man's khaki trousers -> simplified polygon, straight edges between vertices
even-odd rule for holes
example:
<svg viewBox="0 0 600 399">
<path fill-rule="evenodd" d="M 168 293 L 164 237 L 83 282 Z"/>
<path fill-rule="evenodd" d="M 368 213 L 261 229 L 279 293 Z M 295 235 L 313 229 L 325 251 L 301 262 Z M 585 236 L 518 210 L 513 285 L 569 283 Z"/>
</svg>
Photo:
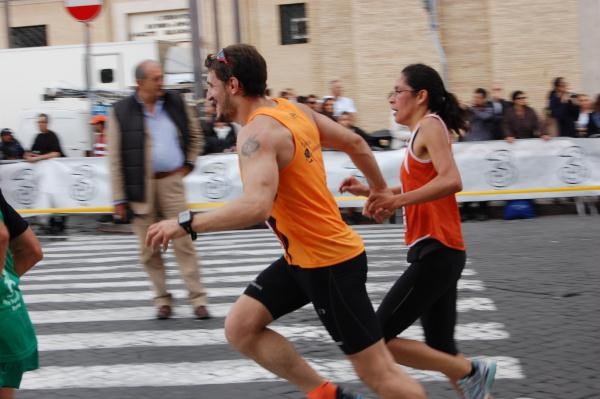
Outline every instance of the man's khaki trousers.
<svg viewBox="0 0 600 399">
<path fill-rule="evenodd" d="M 154 179 L 155 189 L 153 201 L 154 206 L 149 214 L 135 216 L 133 220 L 133 229 L 140 242 L 140 252 L 141 260 L 149 276 L 155 290 L 155 304 L 158 308 L 163 305 L 171 305 L 171 295 L 167 290 L 165 266 L 160 250 L 153 250 L 145 246 L 146 233 L 150 225 L 160 220 L 176 218 L 180 212 L 188 209 L 182 177 L 179 173 L 160 179 Z M 207 303 L 206 293 L 203 286 L 200 274 L 200 266 L 193 242 L 188 234 L 186 236 L 173 240 L 170 245 L 173 249 L 182 278 L 189 293 L 188 298 L 194 308 Z"/>
</svg>

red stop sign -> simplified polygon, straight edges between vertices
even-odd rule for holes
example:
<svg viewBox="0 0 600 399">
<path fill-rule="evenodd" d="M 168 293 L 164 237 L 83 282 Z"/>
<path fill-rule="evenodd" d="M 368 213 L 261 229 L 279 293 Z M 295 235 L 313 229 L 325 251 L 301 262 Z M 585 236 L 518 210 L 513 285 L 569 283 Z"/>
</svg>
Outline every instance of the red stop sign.
<svg viewBox="0 0 600 399">
<path fill-rule="evenodd" d="M 90 21 L 94 19 L 100 12 L 102 8 L 103 0 L 64 0 L 64 4 L 66 9 L 73 17 L 79 21 L 84 22 Z"/>
</svg>

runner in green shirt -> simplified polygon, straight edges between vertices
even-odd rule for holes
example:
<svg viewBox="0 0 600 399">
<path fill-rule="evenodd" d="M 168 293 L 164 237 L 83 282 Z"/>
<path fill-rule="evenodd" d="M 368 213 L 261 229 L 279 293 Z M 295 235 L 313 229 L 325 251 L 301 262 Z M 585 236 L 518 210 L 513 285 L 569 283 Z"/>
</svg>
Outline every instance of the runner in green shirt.
<svg viewBox="0 0 600 399">
<path fill-rule="evenodd" d="M 18 285 L 20 277 L 15 270 L 15 265 L 19 265 L 21 270 L 26 266 L 30 267 L 40 259 L 25 259 L 20 256 L 28 248 L 39 252 L 39 243 L 28 227 L 25 234 L 21 234 L 17 237 L 11 237 L 5 223 L 4 213 L 0 208 L 0 399 L 14 399 L 15 388 L 19 388 L 23 373 L 38 368 L 38 356 L 36 336 Z M 17 255 L 14 259 L 9 246 L 17 251 Z M 38 248 L 29 248 L 36 245 Z"/>
</svg>

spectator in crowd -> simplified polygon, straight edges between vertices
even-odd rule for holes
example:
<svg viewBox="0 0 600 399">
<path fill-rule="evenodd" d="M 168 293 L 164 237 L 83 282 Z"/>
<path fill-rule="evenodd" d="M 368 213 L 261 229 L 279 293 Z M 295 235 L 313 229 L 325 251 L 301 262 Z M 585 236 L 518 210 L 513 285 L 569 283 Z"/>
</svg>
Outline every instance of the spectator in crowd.
<svg viewBox="0 0 600 399">
<path fill-rule="evenodd" d="M 559 129 L 558 124 L 556 120 L 552 115 L 552 113 L 549 107 L 545 107 L 544 110 L 543 118 L 541 122 L 541 129 L 542 134 L 551 137 L 557 137 L 559 134 Z"/>
<path fill-rule="evenodd" d="M 37 121 L 40 132 L 36 137 L 30 151 L 26 152 L 24 156 L 27 161 L 31 162 L 35 162 L 43 160 L 65 156 L 62 150 L 59 139 L 55 132 L 48 129 L 49 119 L 48 114 L 40 113 Z"/>
<path fill-rule="evenodd" d="M 577 104 L 576 95 L 569 92 L 567 83 L 563 77 L 557 77 L 554 81 L 553 85 L 554 87 L 549 96 L 549 106 L 552 117 L 556 120 L 558 127 L 559 135 L 565 137 L 576 137 L 577 133 L 575 123 L 579 115 L 579 107 Z"/>
<path fill-rule="evenodd" d="M 517 90 L 512 95 L 513 106 L 507 110 L 504 119 L 504 128 L 506 140 L 513 143 L 514 139 L 531 138 L 538 137 L 540 134 L 540 124 L 535 110 L 527 105 L 527 96 L 523 91 Z M 545 133 L 542 137 L 549 138 Z"/>
<path fill-rule="evenodd" d="M 588 127 L 590 116 L 594 111 L 594 105 L 590 99 L 586 94 L 577 94 L 577 100 L 580 110 L 578 117 L 575 123 L 576 128 L 578 137 L 588 137 Z"/>
<path fill-rule="evenodd" d="M 469 129 L 464 137 L 464 141 L 482 141 L 494 139 L 493 125 L 494 121 L 494 112 L 491 104 L 487 99 L 487 91 L 482 88 L 477 88 L 473 94 L 473 98 L 471 107 L 469 107 Z"/>
<path fill-rule="evenodd" d="M 363 138 L 367 144 L 371 145 L 372 143 L 371 137 L 362 129 L 352 124 L 352 115 L 348 112 L 344 112 L 337 117 L 337 121 L 343 126 L 349 129 Z"/>
<path fill-rule="evenodd" d="M 492 107 L 493 111 L 493 138 L 497 140 L 504 139 L 505 135 L 504 128 L 504 118 L 507 112 L 511 108 L 511 103 L 503 98 L 503 89 L 501 85 L 497 82 L 492 85 L 491 92 L 491 98 L 490 103 Z"/>
<path fill-rule="evenodd" d="M 321 105 L 321 109 L 320 113 L 326 116 L 335 121 L 337 121 L 336 117 L 334 115 L 334 105 L 335 101 L 334 98 L 330 97 L 325 97 Z"/>
<path fill-rule="evenodd" d="M 135 93 L 121 100 L 115 104 L 109 118 L 108 127 L 109 162 L 113 201 L 116 215 L 122 220 L 132 219 L 133 229 L 139 239 L 141 260 L 154 287 L 157 320 L 171 318 L 173 298 L 167 287 L 165 263 L 161 252 L 145 246 L 146 231 L 151 224 L 162 218 L 174 218 L 188 209 L 183 178 L 192 171 L 203 144 L 202 136 L 193 107 L 187 105 L 183 97 L 174 91 L 164 90 L 163 85 L 164 74 L 161 65 L 157 61 L 147 60 L 138 64 L 135 71 L 137 86 Z M 182 279 L 188 291 L 188 299 L 193 308 L 195 319 L 206 319 L 210 317 L 206 307 L 207 297 L 201 280 L 199 260 L 192 240 L 189 235 L 173 241 L 173 246 Z"/>
<path fill-rule="evenodd" d="M 296 95 L 294 89 L 290 88 L 286 88 L 280 92 L 280 96 L 278 97 L 284 98 L 290 101 L 296 101 Z"/>
<path fill-rule="evenodd" d="M 596 98 L 594 106 L 594 111 L 590 115 L 588 123 L 587 130 L 588 137 L 600 137 L 600 93 Z"/>
<path fill-rule="evenodd" d="M 105 132 L 106 115 L 96 115 L 92 117 L 90 123 L 94 129 L 95 137 L 95 141 L 93 149 L 93 157 L 103 157 L 107 155 L 107 138 Z"/>
<path fill-rule="evenodd" d="M 216 135 L 216 141 L 211 141 L 210 145 L 207 148 L 207 153 L 227 153 L 236 151 L 236 135 L 235 130 L 232 124 L 221 121 L 216 121 L 213 125 L 213 134 Z"/>
<path fill-rule="evenodd" d="M 321 111 L 320 110 L 320 105 L 317 96 L 313 94 L 309 94 L 307 97 L 306 104 L 307 105 L 313 110 L 317 112 Z"/>
<path fill-rule="evenodd" d="M 334 106 L 333 115 L 337 117 L 344 112 L 348 112 L 353 116 L 357 113 L 353 100 L 347 97 L 342 97 L 343 91 L 343 86 L 340 80 L 336 79 L 331 81 L 330 86 L 331 96 L 334 100 Z"/>
<path fill-rule="evenodd" d="M 1 137 L 0 148 L 0 159 L 5 160 L 12 160 L 23 159 L 24 154 L 25 152 L 19 141 L 15 139 L 12 130 L 8 128 L 4 128 L 0 133 Z"/>
<path fill-rule="evenodd" d="M 61 157 L 65 156 L 62 150 L 59 139 L 56 133 L 48 129 L 49 119 L 48 114 L 40 113 L 37 121 L 40 132 L 36 137 L 30 151 L 25 153 L 24 158 L 29 162 L 37 162 L 43 160 Z M 51 234 L 57 234 L 63 232 L 66 226 L 66 216 L 50 216 L 48 228 Z"/>
<path fill-rule="evenodd" d="M 106 117 L 105 115 L 95 115 L 91 118 L 90 123 L 93 127 L 95 136 L 95 140 L 92 153 L 92 156 L 97 157 L 104 157 L 108 155 L 107 146 L 107 137 L 105 133 Z M 121 221 L 115 221 L 112 214 L 103 214 L 98 217 L 97 221 L 101 223 L 119 222 Z"/>
<path fill-rule="evenodd" d="M 215 107 L 209 102 L 205 102 L 205 116 L 201 122 L 201 126 L 205 137 L 204 150 L 204 154 L 230 152 L 235 151 L 236 145 L 236 135 L 235 130 L 232 124 L 219 121 L 215 121 L 216 115 Z"/>
<path fill-rule="evenodd" d="M 494 139 L 494 112 L 491 104 L 487 99 L 487 91 L 482 88 L 477 88 L 473 94 L 472 105 L 468 108 L 469 114 L 469 129 L 462 138 L 463 141 L 485 141 Z M 483 201 L 479 202 L 463 202 L 461 205 L 461 217 L 463 221 L 474 219 L 482 221 L 489 219 L 489 207 L 487 202 Z"/>
</svg>

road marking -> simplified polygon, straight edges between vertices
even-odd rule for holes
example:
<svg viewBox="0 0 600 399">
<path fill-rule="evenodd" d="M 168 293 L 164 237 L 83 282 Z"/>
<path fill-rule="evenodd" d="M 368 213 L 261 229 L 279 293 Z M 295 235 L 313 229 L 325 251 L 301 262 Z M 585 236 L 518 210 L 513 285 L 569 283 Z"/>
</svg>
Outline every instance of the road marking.
<svg viewBox="0 0 600 399">
<path fill-rule="evenodd" d="M 147 300 L 152 300 L 153 294 L 149 291 L 127 291 L 105 292 L 67 293 L 58 293 L 32 294 L 25 291 L 24 296 L 26 304 L 55 303 L 72 303 L 95 302 L 121 302 Z M 457 302 L 457 307 L 459 312 L 464 312 L 472 310 L 487 311 L 495 311 L 496 307 L 491 299 L 483 297 L 477 298 L 460 298 Z M 230 297 L 236 297 L 242 294 L 246 287 L 220 287 L 210 288 L 208 292 L 209 301 L 211 298 Z M 373 295 L 378 294 L 384 294 L 391 287 L 391 283 L 384 284 L 368 285 L 369 294 Z M 169 291 L 175 299 L 185 300 L 188 292 L 184 289 L 174 289 Z"/>
<path fill-rule="evenodd" d="M 28 272 L 27 276 L 40 273 L 56 273 L 72 271 L 76 272 L 83 271 L 94 271 L 109 270 L 112 268 L 144 267 L 139 263 L 139 255 L 134 256 L 124 256 L 108 257 L 72 259 L 64 260 L 54 259 L 56 260 L 43 260 L 33 269 Z M 250 258 L 246 257 L 242 258 L 216 259 L 203 259 L 201 254 L 200 266 L 225 265 L 244 263 L 263 262 L 268 265 L 276 259 L 272 257 L 256 258 Z M 135 261 L 135 264 L 102 266 L 95 267 L 88 266 L 69 268 L 71 267 L 49 268 L 45 267 L 50 265 L 83 264 L 89 263 L 94 264 L 102 264 L 110 262 L 131 261 Z M 162 259 L 175 259 L 174 254 L 170 254 Z"/>
<path fill-rule="evenodd" d="M 58 272 L 63 270 L 57 268 L 55 273 L 47 274 L 36 274 L 28 275 L 23 279 L 23 284 L 40 281 L 48 282 L 55 281 L 82 280 L 97 280 L 143 278 L 147 277 L 147 273 L 141 270 L 141 265 L 137 271 L 113 271 L 108 267 L 109 272 L 101 273 L 87 273 L 63 274 Z M 236 261 L 232 260 L 231 266 L 219 267 L 209 267 L 203 268 L 201 272 L 203 276 L 209 275 L 251 273 L 247 278 L 251 279 L 257 274 L 266 268 L 268 264 L 262 263 L 240 266 L 236 266 Z M 399 277 L 405 269 L 405 265 L 399 262 L 398 266 L 403 266 L 402 268 L 396 267 L 391 270 L 369 270 L 368 277 Z M 177 264 L 173 262 L 167 262 L 165 271 L 167 276 L 180 276 L 180 272 L 177 268 Z M 369 267 L 373 269 L 380 269 L 376 261 L 371 261 Z"/>
<path fill-rule="evenodd" d="M 29 315 L 34 324 L 48 324 L 82 322 L 144 320 L 153 319 L 156 311 L 153 306 L 141 306 L 127 307 L 122 306 L 111 308 L 70 309 L 52 310 L 30 310 Z M 215 317 L 225 317 L 233 303 L 211 303 L 209 306 L 210 313 Z M 474 300 L 465 298 L 459 304 L 459 311 L 465 311 L 481 309 L 482 306 L 490 306 L 490 304 L 482 304 L 479 298 Z M 191 307 L 186 305 L 177 305 L 173 307 L 174 313 L 174 318 L 186 318 L 191 317 Z M 308 304 L 305 308 L 309 309 L 313 306 Z M 243 289 L 240 289 L 238 295 L 242 293 Z M 134 297 L 139 300 L 144 298 Z"/>
<path fill-rule="evenodd" d="M 215 345 L 228 345 L 223 329 L 195 329 L 191 330 L 157 330 L 135 331 L 119 331 L 102 333 L 38 334 L 38 347 L 41 352 L 48 351 L 98 349 L 141 347 L 175 347 Z M 469 323 L 456 325 L 456 340 L 471 340 L 484 341 L 504 339 L 508 337 L 508 333 L 504 329 L 504 325 L 500 323 Z M 292 341 L 298 341 L 302 340 L 329 343 L 334 343 L 325 328 L 319 325 L 290 324 L 270 326 L 271 328 Z M 400 335 L 404 338 L 419 340 L 423 339 L 422 329 L 418 326 L 411 326 Z"/>
<path fill-rule="evenodd" d="M 274 375 L 250 360 L 240 359 L 195 362 L 171 363 L 120 364 L 94 366 L 78 366 L 66 367 L 50 366 L 28 373 L 21 386 L 24 390 L 35 389 L 101 388 L 132 387 L 189 386 L 282 381 Z M 308 358 L 308 362 L 324 377 L 333 381 L 345 383 L 358 381 L 350 362 L 346 360 L 317 358 L 319 359 Z M 499 363 L 496 379 L 524 379 L 522 368 L 518 360 L 510 357 L 491 357 Z M 404 369 L 408 374 L 421 381 L 446 381 L 446 377 L 439 373 Z"/>
<path fill-rule="evenodd" d="M 101 245 L 94 241 L 86 242 L 74 244 L 75 243 L 60 243 L 60 245 L 48 245 L 44 247 L 44 253 L 56 253 L 66 251 L 83 252 L 87 253 L 96 251 L 100 252 L 105 251 L 126 250 L 139 251 L 139 243 L 133 242 L 114 241 L 113 243 L 102 240 Z M 210 243 L 209 250 L 214 250 L 229 249 L 233 247 L 238 248 L 256 248 L 258 242 L 263 247 L 267 247 L 271 246 L 278 247 L 282 245 L 274 238 L 266 240 L 262 239 L 226 240 L 228 244 L 222 245 L 214 244 Z M 399 238 L 395 236 L 387 236 L 380 239 L 367 238 L 363 238 L 363 242 L 367 247 L 374 244 L 389 244 L 391 239 Z M 208 249 L 204 245 L 210 242 L 199 240 L 196 244 L 197 250 L 202 251 Z M 221 244 L 223 240 L 219 240 L 218 243 Z"/>
<path fill-rule="evenodd" d="M 135 280 L 133 281 L 92 282 L 84 282 L 37 284 L 21 283 L 20 288 L 24 292 L 47 290 L 84 289 L 130 287 L 150 287 L 150 280 Z M 212 283 L 249 283 L 255 278 L 254 274 L 230 276 L 227 275 L 208 277 L 203 277 L 203 283 L 207 284 Z M 458 290 L 482 291 L 485 290 L 483 282 L 479 280 L 467 280 L 461 279 L 458 283 Z M 384 287 L 385 291 L 389 290 L 393 282 L 383 282 L 381 283 L 367 283 L 368 288 L 370 285 Z M 183 282 L 178 278 L 174 278 L 169 281 L 169 286 L 183 286 Z M 377 277 L 377 272 L 373 272 L 369 274 L 369 278 Z"/>
</svg>

